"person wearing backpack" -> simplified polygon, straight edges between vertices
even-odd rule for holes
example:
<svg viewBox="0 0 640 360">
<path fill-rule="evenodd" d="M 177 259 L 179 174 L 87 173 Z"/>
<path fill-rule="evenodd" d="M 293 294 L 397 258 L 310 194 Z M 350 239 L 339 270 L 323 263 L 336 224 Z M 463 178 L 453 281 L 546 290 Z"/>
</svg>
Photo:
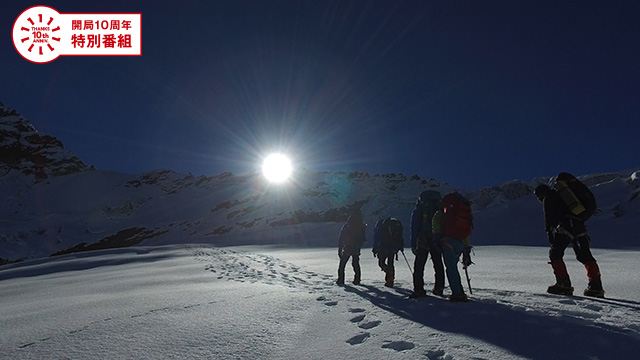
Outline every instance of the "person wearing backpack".
<svg viewBox="0 0 640 360">
<path fill-rule="evenodd" d="M 356 285 L 360 284 L 361 278 L 361 270 L 359 262 L 360 251 L 362 246 L 366 241 L 365 230 L 366 226 L 363 222 L 361 211 L 357 208 L 349 217 L 341 230 L 338 242 L 338 254 L 340 259 L 338 271 L 338 278 L 336 282 L 339 285 L 344 285 L 345 273 L 345 267 L 350 257 L 352 260 L 352 265 L 354 272 L 354 277 L 353 284 Z"/>
<path fill-rule="evenodd" d="M 404 247 L 403 230 L 402 223 L 396 218 L 389 217 L 385 219 L 380 219 L 376 224 L 374 230 L 374 241 L 372 250 L 374 257 L 378 257 L 378 263 L 382 271 L 385 271 L 385 286 L 390 287 L 394 286 L 395 271 L 394 266 L 394 257 L 397 257 L 398 251 L 403 251 Z"/>
<path fill-rule="evenodd" d="M 411 235 L 411 247 L 412 251 L 415 256 L 414 265 L 413 281 L 414 291 L 409 297 L 416 298 L 427 296 L 424 287 L 424 269 L 430 253 L 435 276 L 435 283 L 431 292 L 436 295 L 441 296 L 443 295 L 445 276 L 442 254 L 437 246 L 433 243 L 432 220 L 435 212 L 442 209 L 441 199 L 442 199 L 440 192 L 432 190 L 426 190 L 420 193 L 411 217 L 410 231 Z"/>
<path fill-rule="evenodd" d="M 453 192 L 444 196 L 442 200 L 443 209 L 436 211 L 432 221 L 432 228 L 434 243 L 441 247 L 446 269 L 446 274 L 452 293 L 449 297 L 450 301 L 455 302 L 467 302 L 468 298 L 464 291 L 457 266 L 461 253 L 463 257 L 463 267 L 466 268 L 472 264 L 470 253 L 471 247 L 469 237 L 473 228 L 473 218 L 470 202 L 457 192 Z"/>
<path fill-rule="evenodd" d="M 547 292 L 553 294 L 572 295 L 574 289 L 571 285 L 570 278 L 563 260 L 565 249 L 571 244 L 575 253 L 577 260 L 585 266 L 588 279 L 588 286 L 584 291 L 584 296 L 599 297 L 604 297 L 604 291 L 602 285 L 600 270 L 598 265 L 590 250 L 590 244 L 591 240 L 584 221 L 595 211 L 595 199 L 588 188 L 568 173 L 560 173 L 556 179 L 556 184 L 553 189 L 544 184 L 538 186 L 534 191 L 535 196 L 542 203 L 545 222 L 545 230 L 550 243 L 549 258 L 557 283 L 548 287 Z M 574 189 L 570 193 L 572 200 L 565 199 L 559 191 L 564 191 L 567 184 Z M 576 213 L 570 209 L 580 207 L 584 209 Z M 570 205 L 577 201 L 581 203 L 577 206 Z M 557 184 L 566 180 L 566 184 Z"/>
</svg>

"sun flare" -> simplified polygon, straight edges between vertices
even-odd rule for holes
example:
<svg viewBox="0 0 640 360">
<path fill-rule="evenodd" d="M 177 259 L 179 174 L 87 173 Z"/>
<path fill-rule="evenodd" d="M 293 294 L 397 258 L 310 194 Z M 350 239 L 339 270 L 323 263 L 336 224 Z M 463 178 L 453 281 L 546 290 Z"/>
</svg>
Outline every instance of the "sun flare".
<svg viewBox="0 0 640 360">
<path fill-rule="evenodd" d="M 292 172 L 292 165 L 290 159 L 286 155 L 279 153 L 273 153 L 266 157 L 263 162 L 262 166 L 262 170 L 263 174 L 268 181 L 278 183 L 282 182 L 288 179 Z"/>
</svg>

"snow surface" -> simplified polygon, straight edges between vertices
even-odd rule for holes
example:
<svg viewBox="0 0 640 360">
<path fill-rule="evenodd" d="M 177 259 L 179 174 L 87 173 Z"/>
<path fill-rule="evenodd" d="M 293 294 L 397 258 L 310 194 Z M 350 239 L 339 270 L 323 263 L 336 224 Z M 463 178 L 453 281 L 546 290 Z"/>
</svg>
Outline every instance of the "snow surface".
<svg viewBox="0 0 640 360">
<path fill-rule="evenodd" d="M 409 268 L 401 255 L 396 265 L 396 289 L 383 287 L 383 276 L 369 250 L 362 253 L 363 285 L 336 286 L 334 282 L 338 261 L 336 249 L 299 249 L 263 246 L 237 247 L 216 247 L 209 244 L 138 247 L 97 251 L 27 261 L 0 267 L 0 359 L 434 359 L 633 359 L 640 351 L 639 251 L 593 249 L 594 256 L 598 259 L 609 299 L 602 300 L 548 295 L 543 292 L 553 281 L 545 247 L 511 246 L 478 246 L 470 272 L 474 292 L 469 303 L 455 303 L 433 296 L 414 300 L 406 299 L 412 288 Z M 565 260 L 578 294 L 586 284 L 585 271 L 568 250 Z M 432 286 L 433 271 L 429 262 L 425 277 L 427 289 Z M 413 267 L 413 254 L 406 254 Z M 348 265 L 347 278 L 354 274 Z"/>
</svg>

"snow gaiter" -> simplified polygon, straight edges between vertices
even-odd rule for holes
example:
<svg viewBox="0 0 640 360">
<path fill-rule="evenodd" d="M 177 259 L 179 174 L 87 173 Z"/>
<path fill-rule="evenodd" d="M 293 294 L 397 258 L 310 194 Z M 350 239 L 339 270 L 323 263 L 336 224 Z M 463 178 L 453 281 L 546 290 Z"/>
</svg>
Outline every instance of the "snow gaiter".
<svg viewBox="0 0 640 360">
<path fill-rule="evenodd" d="M 391 286 L 394 282 L 394 269 L 392 268 L 388 268 L 385 272 L 385 280 L 386 284 L 391 284 Z"/>
<path fill-rule="evenodd" d="M 595 262 L 590 262 L 585 264 L 585 267 L 587 271 L 587 276 L 590 281 L 593 280 L 599 280 L 601 279 L 601 275 L 600 273 L 598 264 Z"/>
<path fill-rule="evenodd" d="M 563 285 L 568 287 L 572 286 L 571 285 L 570 279 L 567 271 L 566 266 L 563 260 L 555 260 L 551 262 L 551 263 L 556 279 L 557 284 Z"/>
</svg>

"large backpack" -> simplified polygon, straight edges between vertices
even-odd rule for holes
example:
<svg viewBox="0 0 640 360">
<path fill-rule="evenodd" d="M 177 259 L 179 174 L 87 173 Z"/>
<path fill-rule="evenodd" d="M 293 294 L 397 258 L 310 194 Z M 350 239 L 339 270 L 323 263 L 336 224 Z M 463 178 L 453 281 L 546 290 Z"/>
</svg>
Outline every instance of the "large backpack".
<svg viewBox="0 0 640 360">
<path fill-rule="evenodd" d="M 473 216 L 470 202 L 460 194 L 456 192 L 447 194 L 443 197 L 442 202 L 443 207 L 442 232 L 444 236 L 454 238 L 462 241 L 472 234 L 473 226 Z"/>
<path fill-rule="evenodd" d="M 351 248 L 360 248 L 366 241 L 365 228 L 360 211 L 359 210 L 350 215 L 342 229 L 340 236 L 344 246 Z"/>
<path fill-rule="evenodd" d="M 574 176 L 565 172 L 561 172 L 556 178 L 554 186 L 563 201 L 569 209 L 572 215 L 581 220 L 584 221 L 588 220 L 595 212 L 597 208 L 595 197 L 588 187 Z"/>
<path fill-rule="evenodd" d="M 403 228 L 402 224 L 398 219 L 390 217 L 383 220 L 380 231 L 381 239 L 381 246 L 388 248 L 398 250 L 402 249 L 404 246 L 403 232 Z"/>
<path fill-rule="evenodd" d="M 366 240 L 364 233 L 364 226 L 356 224 L 344 224 L 341 235 L 343 238 L 343 246 L 351 248 L 358 247 L 358 248 L 362 246 Z"/>
<path fill-rule="evenodd" d="M 440 192 L 432 190 L 426 190 L 420 194 L 417 206 L 422 213 L 422 224 L 420 232 L 420 237 L 431 238 L 432 226 L 432 220 L 434 213 L 438 210 L 442 208 L 442 201 Z"/>
</svg>

